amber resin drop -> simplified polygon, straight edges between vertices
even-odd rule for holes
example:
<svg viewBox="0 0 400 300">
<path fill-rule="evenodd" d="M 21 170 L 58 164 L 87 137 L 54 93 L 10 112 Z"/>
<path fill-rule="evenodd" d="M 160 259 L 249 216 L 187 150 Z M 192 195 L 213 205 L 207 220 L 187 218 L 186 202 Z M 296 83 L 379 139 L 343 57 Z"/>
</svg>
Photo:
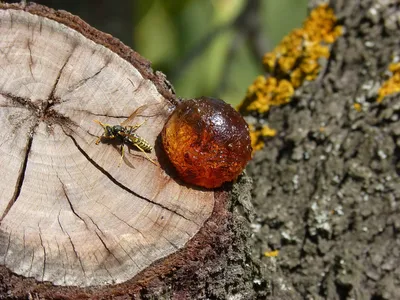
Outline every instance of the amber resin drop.
<svg viewBox="0 0 400 300">
<path fill-rule="evenodd" d="M 175 167 L 181 179 L 188 183 L 208 188 L 220 187 L 224 182 L 233 180 L 240 174 L 250 159 L 252 151 L 248 127 L 241 115 L 222 100 L 203 97 L 196 99 L 183 101 L 174 111 L 163 128 L 162 135 L 163 146 L 170 160 Z"/>
</svg>

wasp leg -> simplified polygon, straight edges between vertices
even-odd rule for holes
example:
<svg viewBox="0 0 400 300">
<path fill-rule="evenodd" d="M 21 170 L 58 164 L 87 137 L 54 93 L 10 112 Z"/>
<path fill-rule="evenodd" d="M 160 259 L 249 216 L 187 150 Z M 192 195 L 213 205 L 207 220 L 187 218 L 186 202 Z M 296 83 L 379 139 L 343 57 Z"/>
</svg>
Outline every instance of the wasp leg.
<svg viewBox="0 0 400 300">
<path fill-rule="evenodd" d="M 104 124 L 98 120 L 94 120 L 92 121 L 98 124 L 103 127 L 103 129 L 105 128 L 105 124 Z M 98 136 L 98 138 L 95 143 L 97 145 L 99 144 L 101 140 L 104 135 L 104 134 L 100 136 Z"/>
<path fill-rule="evenodd" d="M 117 137 L 114 135 L 108 135 L 102 134 L 104 135 L 99 136 L 96 141 L 95 144 L 97 145 L 102 141 L 100 140 L 104 137 L 108 139 L 113 139 Z"/>
<path fill-rule="evenodd" d="M 137 147 L 142 153 L 143 151 L 143 153 L 149 161 L 153 163 L 154 165 L 159 166 L 155 161 L 151 159 L 148 155 L 141 147 L 136 144 L 135 143 L 135 147 Z"/>
<path fill-rule="evenodd" d="M 99 136 L 95 143 L 97 146 L 99 144 L 103 136 L 104 135 L 100 136 Z"/>
<path fill-rule="evenodd" d="M 129 133 L 127 134 L 130 134 L 135 131 L 140 127 L 146 122 L 147 122 L 148 119 L 145 119 L 142 123 L 134 125 L 135 126 L 127 126 L 128 129 L 129 127 Z"/>
<path fill-rule="evenodd" d="M 100 137 L 99 135 L 95 143 L 97 145 L 98 145 L 103 137 L 105 137 L 109 139 L 114 139 L 115 137 L 115 135 L 108 135 L 107 132 L 106 128 L 109 127 L 111 127 L 111 125 L 100 122 L 102 121 L 96 120 L 92 120 L 96 123 L 103 127 L 104 132 Z"/>
</svg>

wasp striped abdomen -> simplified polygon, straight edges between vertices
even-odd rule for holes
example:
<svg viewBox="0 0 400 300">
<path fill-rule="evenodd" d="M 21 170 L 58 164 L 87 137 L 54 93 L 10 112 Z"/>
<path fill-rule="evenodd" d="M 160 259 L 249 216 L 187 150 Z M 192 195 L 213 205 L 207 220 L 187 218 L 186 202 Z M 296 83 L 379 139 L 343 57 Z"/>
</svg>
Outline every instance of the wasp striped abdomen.
<svg viewBox="0 0 400 300">
<path fill-rule="evenodd" d="M 128 141 L 134 146 L 140 146 L 137 148 L 140 148 L 147 152 L 151 152 L 153 148 L 152 147 L 145 139 L 141 137 L 136 134 L 132 134 L 128 136 Z"/>
</svg>

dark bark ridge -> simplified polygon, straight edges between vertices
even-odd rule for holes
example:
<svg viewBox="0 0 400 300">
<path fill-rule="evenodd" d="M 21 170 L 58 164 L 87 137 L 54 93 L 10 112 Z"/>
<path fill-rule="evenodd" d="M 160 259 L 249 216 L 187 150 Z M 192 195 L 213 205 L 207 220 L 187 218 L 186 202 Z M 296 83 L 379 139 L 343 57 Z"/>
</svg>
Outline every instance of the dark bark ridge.
<svg viewBox="0 0 400 300">
<path fill-rule="evenodd" d="M 253 201 L 258 217 L 253 227 L 255 231 L 253 245 L 262 259 L 267 265 L 264 274 L 272 288 L 274 299 L 397 299 L 400 294 L 400 245 L 399 241 L 400 221 L 400 133 L 399 129 L 400 95 L 395 94 L 384 99 L 382 103 L 377 102 L 379 88 L 384 80 L 387 67 L 399 53 L 398 33 L 399 25 L 396 20 L 400 7 L 398 3 L 367 0 L 363 1 L 330 1 L 344 29 L 344 34 L 333 45 L 331 55 L 322 76 L 315 81 L 306 83 L 296 92 L 296 96 L 289 105 L 272 108 L 266 118 L 270 127 L 277 129 L 278 135 L 265 144 L 265 148 L 256 154 L 248 169 L 254 180 Z M 265 257 L 262 253 L 277 249 L 281 250 L 277 258 Z M 362 109 L 358 112 L 354 106 L 358 102 Z"/>
</svg>

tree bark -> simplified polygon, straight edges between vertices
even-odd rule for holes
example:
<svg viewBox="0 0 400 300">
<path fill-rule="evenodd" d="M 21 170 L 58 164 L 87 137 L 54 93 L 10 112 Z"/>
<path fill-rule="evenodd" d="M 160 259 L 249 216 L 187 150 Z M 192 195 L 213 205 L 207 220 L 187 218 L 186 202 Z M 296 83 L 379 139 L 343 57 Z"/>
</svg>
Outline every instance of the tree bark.
<svg viewBox="0 0 400 300">
<path fill-rule="evenodd" d="M 330 1 L 330 6 L 334 8 L 339 24 L 343 25 L 344 33 L 332 46 L 329 59 L 316 81 L 306 82 L 297 90 L 290 104 L 272 108 L 265 116 L 258 119 L 277 130 L 277 136 L 266 141 L 264 149 L 256 154 L 248 169 L 250 175 L 254 178 L 253 203 L 257 212 L 252 247 L 266 265 L 263 274 L 271 288 L 271 299 L 398 299 L 400 295 L 400 241 L 399 237 L 400 227 L 400 137 L 399 124 L 400 97 L 398 93 L 387 96 L 379 104 L 379 91 L 385 81 L 394 74 L 387 70 L 391 62 L 398 62 L 399 48 L 399 4 L 392 1 L 363 0 L 359 1 Z M 268 251 L 279 250 L 278 257 L 268 257 Z"/>
<path fill-rule="evenodd" d="M 238 295 L 248 300 L 264 293 L 253 286 L 253 278 L 259 275 L 259 265 L 251 259 L 246 241 L 249 235 L 245 225 L 251 212 L 249 193 L 251 184 L 245 176 L 235 185 L 227 184 L 217 191 L 200 189 L 185 185 L 178 180 L 162 151 L 159 135 L 166 120 L 178 102 L 169 83 L 161 73 L 153 73 L 148 62 L 116 39 L 92 28 L 80 19 L 66 12 L 52 10 L 40 5 L 0 4 L 0 62 L 1 76 L 0 101 L 1 143 L 0 174 L 4 179 L 0 185 L 0 262 L 0 295 L 5 298 L 100 298 L 123 297 L 181 299 L 208 298 L 224 299 Z M 130 125 L 143 124 L 136 132 L 155 149 L 146 155 L 132 148 L 121 158 L 121 143 L 105 139 L 96 146 L 96 140 L 105 130 L 92 120 L 113 125 L 119 124 L 138 111 Z"/>
</svg>

